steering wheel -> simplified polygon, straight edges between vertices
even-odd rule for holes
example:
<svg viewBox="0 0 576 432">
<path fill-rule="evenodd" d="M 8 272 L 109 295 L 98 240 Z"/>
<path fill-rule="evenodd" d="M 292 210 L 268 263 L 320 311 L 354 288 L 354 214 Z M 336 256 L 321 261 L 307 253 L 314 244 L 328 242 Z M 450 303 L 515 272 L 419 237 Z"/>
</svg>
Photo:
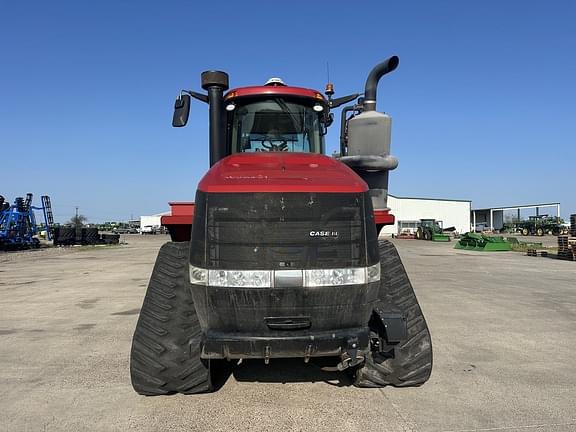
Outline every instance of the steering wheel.
<svg viewBox="0 0 576 432">
<path fill-rule="evenodd" d="M 269 152 L 287 152 L 288 150 L 288 146 L 286 141 L 282 141 L 281 144 L 275 144 L 270 140 L 264 140 L 260 143 L 264 149 Z M 267 141 L 270 144 L 266 144 Z"/>
</svg>

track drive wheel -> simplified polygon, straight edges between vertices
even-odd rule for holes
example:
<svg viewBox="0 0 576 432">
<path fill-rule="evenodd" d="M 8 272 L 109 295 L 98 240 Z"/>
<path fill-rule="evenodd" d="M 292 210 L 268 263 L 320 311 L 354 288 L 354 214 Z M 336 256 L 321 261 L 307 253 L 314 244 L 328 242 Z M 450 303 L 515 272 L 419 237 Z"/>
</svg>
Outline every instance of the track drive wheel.
<svg viewBox="0 0 576 432">
<path fill-rule="evenodd" d="M 200 358 L 200 344 L 201 330 L 189 288 L 188 260 L 189 256 L 189 242 L 167 242 L 160 250 L 154 267 L 134 334 L 130 362 L 130 370 L 133 388 L 141 395 L 156 395 L 174 393 L 190 394 L 208 392 L 213 389 L 210 370 L 210 362 Z"/>
<path fill-rule="evenodd" d="M 387 240 L 380 240 L 379 244 L 382 273 L 378 308 L 384 310 L 394 309 L 401 312 L 407 323 L 407 335 L 405 339 L 394 345 L 387 345 L 376 350 L 372 350 L 367 356 L 364 365 L 355 371 L 354 384 L 358 387 L 382 387 L 388 385 L 399 387 L 421 386 L 430 378 L 432 367 L 432 346 L 430 334 L 425 320 L 410 282 L 395 246 Z M 369 322 L 374 338 L 386 339 L 382 326 L 374 316 Z"/>
</svg>

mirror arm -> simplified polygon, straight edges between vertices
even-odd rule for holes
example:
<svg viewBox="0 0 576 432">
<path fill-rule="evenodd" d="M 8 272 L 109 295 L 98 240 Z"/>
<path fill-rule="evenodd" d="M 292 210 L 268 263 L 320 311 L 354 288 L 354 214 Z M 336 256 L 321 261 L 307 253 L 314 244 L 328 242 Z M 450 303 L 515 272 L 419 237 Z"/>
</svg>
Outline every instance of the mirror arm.
<svg viewBox="0 0 576 432">
<path fill-rule="evenodd" d="M 329 102 L 329 106 L 331 109 L 336 108 L 357 98 L 360 94 L 356 93 L 354 94 L 353 94 L 334 99 Z"/>
<path fill-rule="evenodd" d="M 202 102 L 208 103 L 209 101 L 208 96 L 204 94 L 196 92 L 189 90 L 181 90 L 180 94 L 187 94 L 196 99 Z"/>
</svg>

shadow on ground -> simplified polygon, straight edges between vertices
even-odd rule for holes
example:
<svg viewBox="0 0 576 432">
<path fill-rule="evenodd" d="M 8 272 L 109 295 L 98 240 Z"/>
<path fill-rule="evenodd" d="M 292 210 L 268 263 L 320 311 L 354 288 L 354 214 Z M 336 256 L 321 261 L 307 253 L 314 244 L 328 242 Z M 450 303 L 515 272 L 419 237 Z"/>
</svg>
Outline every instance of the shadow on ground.
<svg viewBox="0 0 576 432">
<path fill-rule="evenodd" d="M 264 360 L 244 360 L 231 369 L 231 373 L 237 381 L 242 382 L 288 383 L 306 382 L 310 383 L 323 382 L 337 387 L 352 386 L 352 380 L 350 375 L 344 372 L 334 372 L 322 370 L 322 367 L 334 367 L 338 362 L 338 358 L 319 358 L 317 359 L 311 359 L 308 363 L 304 363 L 303 359 L 271 359 L 268 365 L 264 364 Z"/>
</svg>

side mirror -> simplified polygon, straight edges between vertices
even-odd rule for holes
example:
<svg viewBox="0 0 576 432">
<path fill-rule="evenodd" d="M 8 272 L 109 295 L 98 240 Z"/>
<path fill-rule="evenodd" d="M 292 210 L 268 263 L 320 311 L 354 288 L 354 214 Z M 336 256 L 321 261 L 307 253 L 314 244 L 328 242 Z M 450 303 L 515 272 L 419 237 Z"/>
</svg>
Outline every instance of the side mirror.
<svg viewBox="0 0 576 432">
<path fill-rule="evenodd" d="M 182 127 L 186 125 L 188 120 L 190 109 L 190 103 L 191 99 L 190 95 L 186 94 L 182 94 L 177 97 L 174 106 L 174 111 L 172 123 L 172 127 Z"/>
</svg>

